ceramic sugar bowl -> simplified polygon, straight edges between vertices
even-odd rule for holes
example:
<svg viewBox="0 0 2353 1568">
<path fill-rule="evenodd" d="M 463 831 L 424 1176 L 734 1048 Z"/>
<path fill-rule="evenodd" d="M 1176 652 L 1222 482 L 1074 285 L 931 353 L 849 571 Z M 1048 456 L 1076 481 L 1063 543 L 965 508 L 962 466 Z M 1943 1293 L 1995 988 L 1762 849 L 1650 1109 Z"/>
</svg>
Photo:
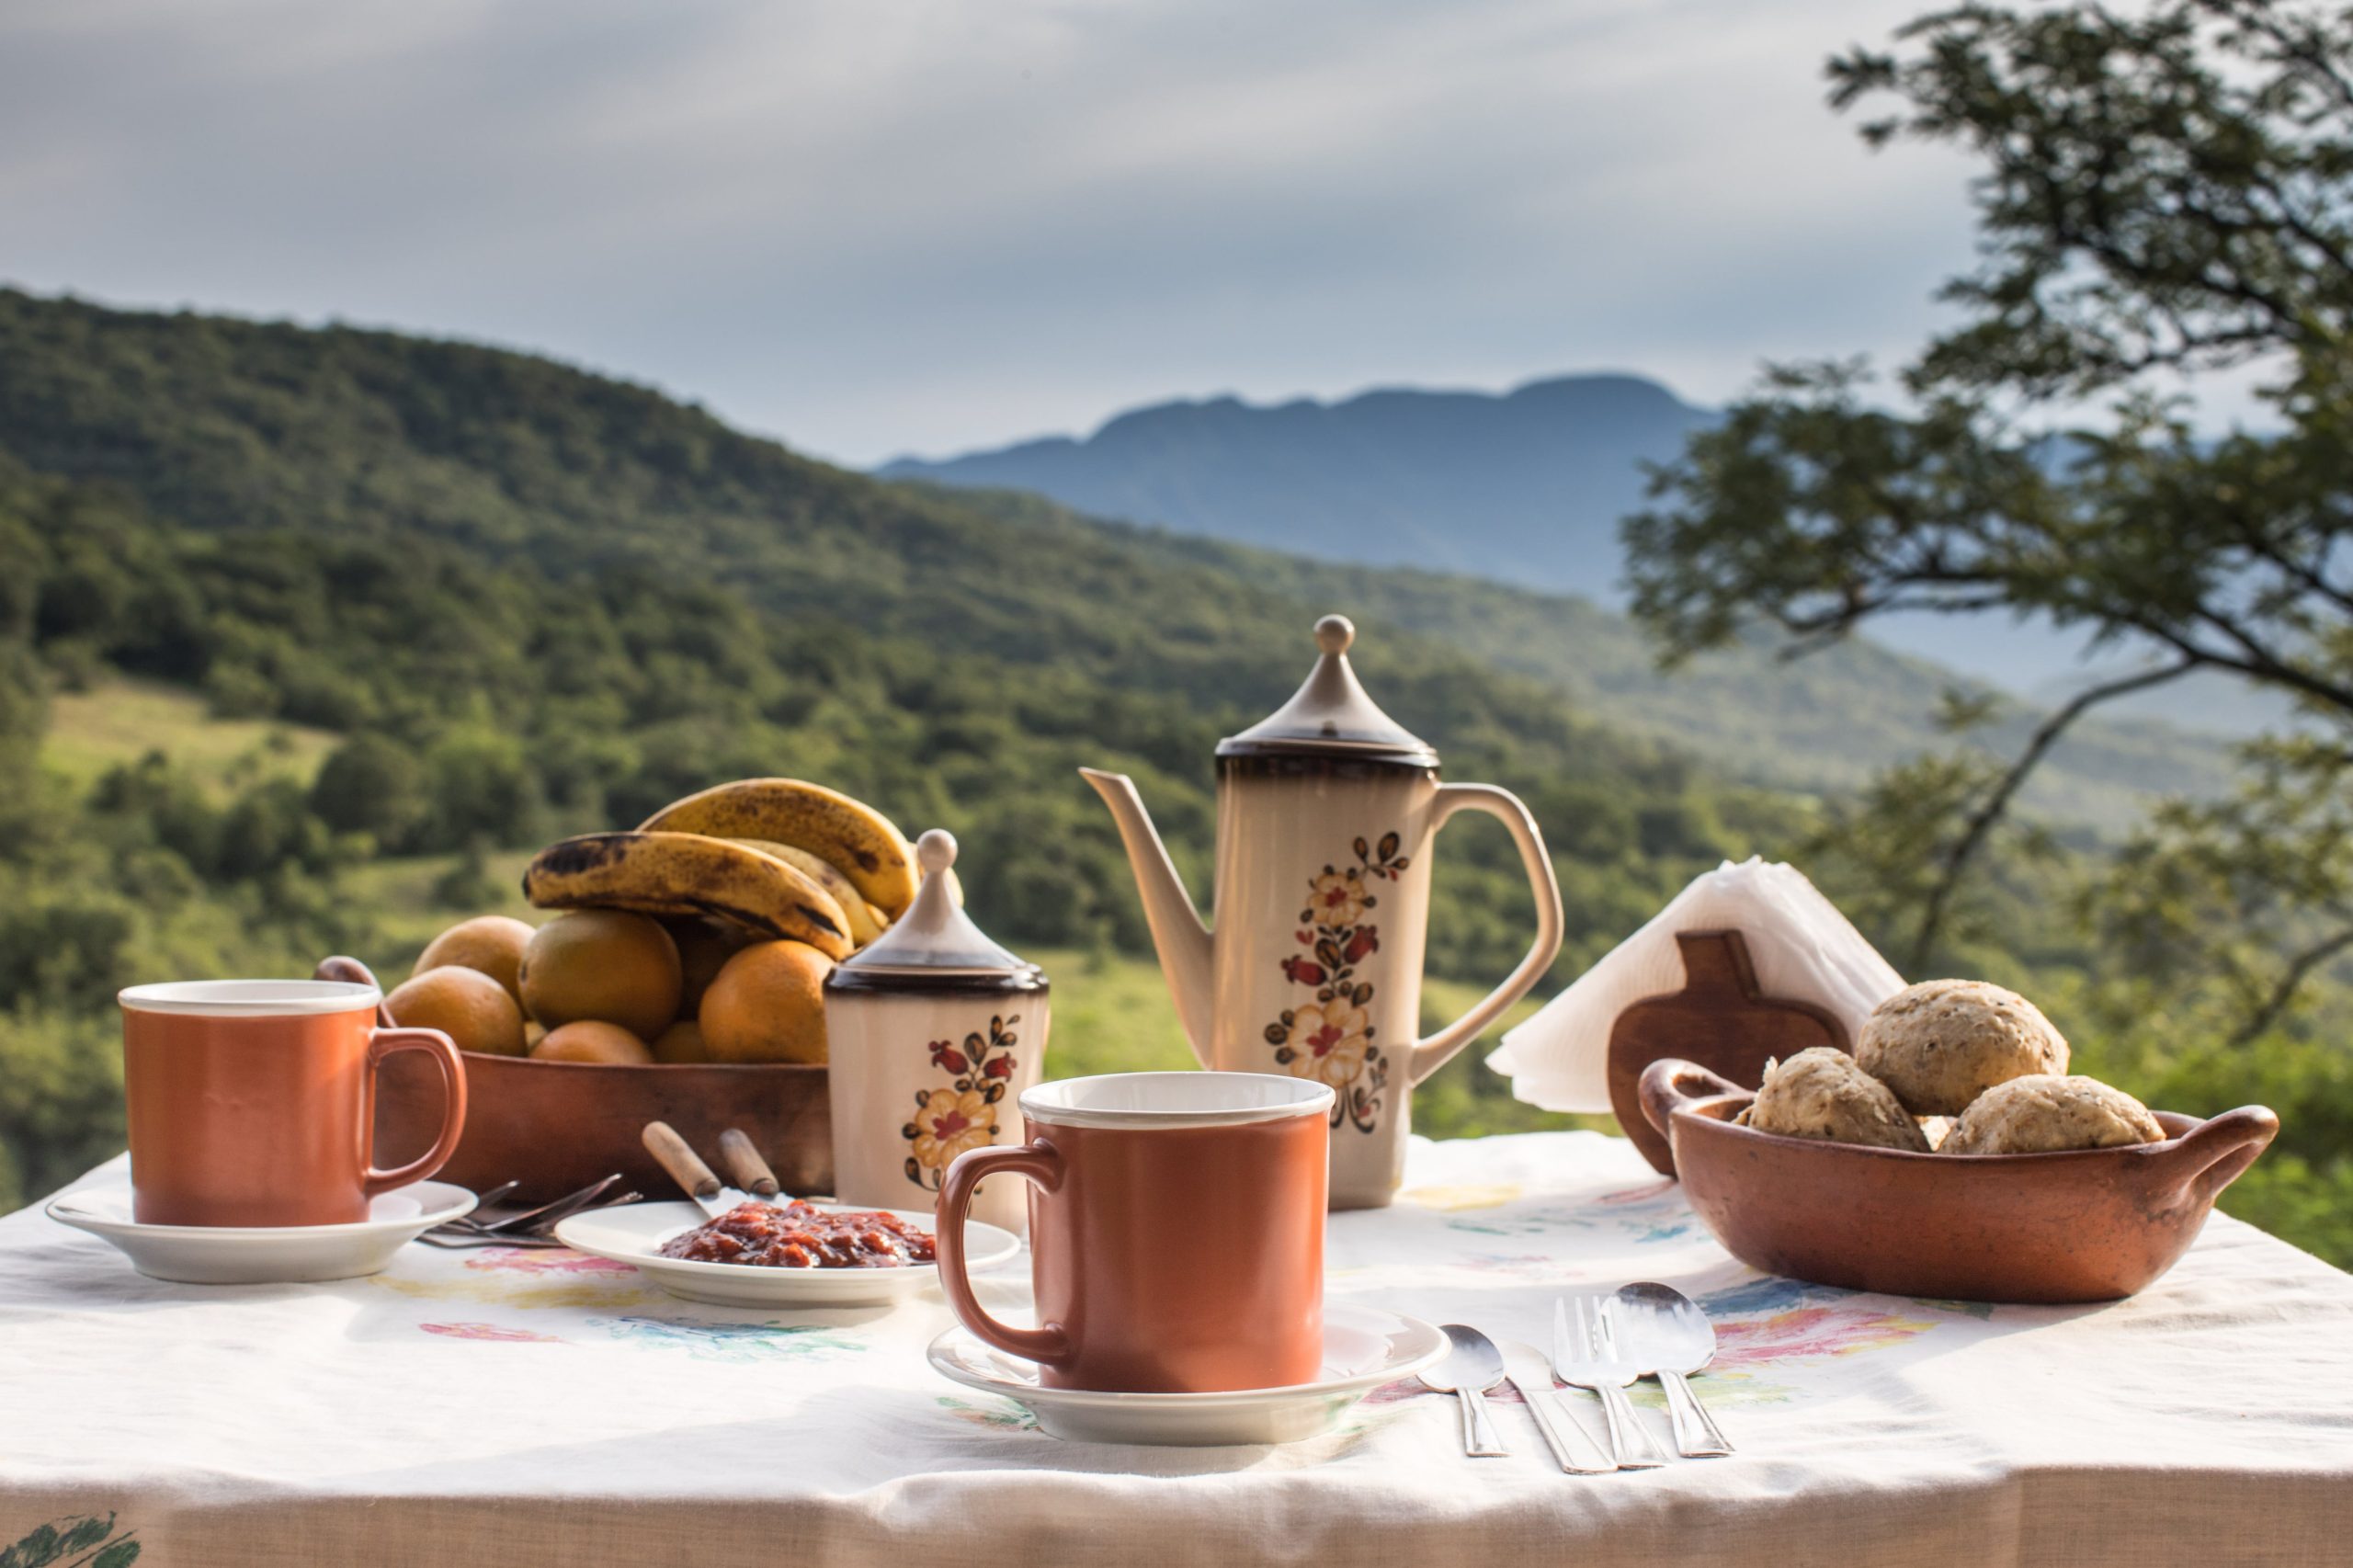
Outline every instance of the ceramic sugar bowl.
<svg viewBox="0 0 2353 1568">
<path fill-rule="evenodd" d="M 1040 1080 L 1048 1031 L 1049 988 L 1045 973 L 989 940 L 959 905 L 956 881 L 947 874 L 958 853 L 954 836 L 937 828 L 921 835 L 915 852 L 923 878 L 914 904 L 884 935 L 832 971 L 824 987 L 835 1198 L 856 1206 L 905 1209 L 934 1203 L 948 1168 L 967 1149 L 1025 1142 L 1019 1094 Z M 984 1182 L 971 1205 L 972 1218 L 1020 1233 L 1027 1226 L 1027 1191 L 1019 1176 L 1002 1176 Z"/>
</svg>

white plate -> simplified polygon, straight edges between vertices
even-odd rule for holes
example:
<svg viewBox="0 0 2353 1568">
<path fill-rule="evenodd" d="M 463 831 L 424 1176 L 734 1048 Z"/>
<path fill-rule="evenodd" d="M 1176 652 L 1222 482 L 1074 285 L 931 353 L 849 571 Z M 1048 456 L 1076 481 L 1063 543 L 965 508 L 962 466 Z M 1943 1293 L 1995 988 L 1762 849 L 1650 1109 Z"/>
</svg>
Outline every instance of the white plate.
<svg viewBox="0 0 2353 1568">
<path fill-rule="evenodd" d="M 688 1300 L 722 1305 L 758 1308 L 839 1307 L 892 1304 L 937 1282 L 937 1267 L 927 1264 L 870 1268 L 788 1268 L 671 1259 L 658 1256 L 658 1249 L 668 1238 L 706 1222 L 702 1210 L 688 1201 L 627 1205 L 574 1216 L 555 1226 L 555 1238 L 575 1250 L 631 1265 L 662 1289 Z M 1008 1231 L 970 1221 L 965 1233 L 970 1270 L 976 1272 L 1017 1254 L 1021 1242 Z M 937 1222 L 930 1211 L 881 1210 L 929 1233 Z M 827 1211 L 875 1211 L 852 1205 L 816 1204 Z"/>
<path fill-rule="evenodd" d="M 933 1367 L 956 1382 L 1014 1400 L 1029 1409 L 1045 1433 L 1066 1440 L 1160 1446 L 1263 1445 L 1300 1440 L 1327 1431 L 1368 1392 L 1431 1366 L 1447 1354 L 1449 1343 L 1438 1327 L 1417 1319 L 1362 1306 L 1331 1305 L 1326 1308 L 1324 1369 L 1314 1382 L 1281 1388 L 1209 1393 L 1138 1393 L 1056 1389 L 1040 1386 L 1036 1364 L 988 1348 L 960 1325 L 935 1338 L 926 1354 Z"/>
<path fill-rule="evenodd" d="M 164 1280 L 207 1284 L 244 1284 L 326 1281 L 376 1274 L 387 1267 L 399 1248 L 430 1228 L 470 1213 L 477 1202 L 474 1194 L 450 1184 L 426 1180 L 381 1194 L 371 1199 L 369 1220 L 334 1226 L 214 1227 L 142 1224 L 132 1218 L 131 1194 L 127 1187 L 85 1189 L 54 1199 L 44 1210 L 52 1220 L 102 1237 L 126 1254 L 139 1272 Z"/>
</svg>

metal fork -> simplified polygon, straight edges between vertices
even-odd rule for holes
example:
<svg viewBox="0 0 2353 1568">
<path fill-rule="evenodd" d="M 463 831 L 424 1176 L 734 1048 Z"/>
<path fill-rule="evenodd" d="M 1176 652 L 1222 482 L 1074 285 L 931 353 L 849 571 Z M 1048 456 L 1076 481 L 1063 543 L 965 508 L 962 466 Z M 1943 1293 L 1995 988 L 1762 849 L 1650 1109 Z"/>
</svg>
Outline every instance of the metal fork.
<svg viewBox="0 0 2353 1568">
<path fill-rule="evenodd" d="M 450 1250 L 498 1247 L 518 1250 L 558 1249 L 563 1244 L 551 1236 L 476 1232 L 470 1233 L 460 1229 L 435 1229 L 415 1238 L 422 1244 Z"/>
<path fill-rule="evenodd" d="M 563 1219 L 609 1201 L 604 1196 L 624 1180 L 622 1175 L 617 1172 L 548 1203 L 494 1221 L 482 1221 L 470 1214 L 468 1227 L 480 1233 L 508 1235 L 545 1233 Z"/>
<path fill-rule="evenodd" d="M 1612 1330 L 1601 1300 L 1581 1296 L 1556 1300 L 1554 1316 L 1554 1370 L 1563 1382 L 1594 1392 L 1602 1403 L 1613 1457 L 1620 1469 L 1651 1468 L 1665 1464 L 1667 1459 L 1643 1429 L 1624 1391 L 1641 1375 L 1617 1353 Z M 1569 1317 L 1573 1310 L 1575 1321 L 1574 1335 Z"/>
<path fill-rule="evenodd" d="M 604 1196 L 623 1178 L 617 1173 L 547 1204 L 494 1221 L 485 1221 L 472 1214 L 438 1226 L 417 1238 L 427 1244 L 454 1249 L 495 1245 L 529 1248 L 560 1246 L 549 1234 L 560 1221 L 592 1208 L 615 1207 L 641 1199 L 634 1190 L 608 1199 Z M 510 1182 L 492 1190 L 493 1198 L 512 1190 L 516 1184 Z"/>
</svg>

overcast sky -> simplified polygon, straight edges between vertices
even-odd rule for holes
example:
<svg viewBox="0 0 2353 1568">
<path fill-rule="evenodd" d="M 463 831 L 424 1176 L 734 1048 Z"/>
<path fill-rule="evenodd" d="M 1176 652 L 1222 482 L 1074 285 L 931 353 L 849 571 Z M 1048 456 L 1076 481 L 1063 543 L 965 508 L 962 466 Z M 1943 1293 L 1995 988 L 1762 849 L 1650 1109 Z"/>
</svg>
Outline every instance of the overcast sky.
<svg viewBox="0 0 2353 1568">
<path fill-rule="evenodd" d="M 381 324 L 525 347 L 659 385 L 816 454 L 859 463 L 1092 427 L 1117 409 L 1179 395 L 1325 396 L 1401 382 L 1498 388 L 1564 369 L 1639 369 L 1702 402 L 1734 393 L 1765 357 L 1907 350 L 1935 320 L 1927 295 L 1970 252 L 1961 164 L 1931 150 L 1869 154 L 1823 103 L 1822 58 L 1927 7 L 1856 0 L 850 0 L 784 4 L 294 0 L 11 0 L 0 8 L 0 279 L 105 301 Z"/>
</svg>

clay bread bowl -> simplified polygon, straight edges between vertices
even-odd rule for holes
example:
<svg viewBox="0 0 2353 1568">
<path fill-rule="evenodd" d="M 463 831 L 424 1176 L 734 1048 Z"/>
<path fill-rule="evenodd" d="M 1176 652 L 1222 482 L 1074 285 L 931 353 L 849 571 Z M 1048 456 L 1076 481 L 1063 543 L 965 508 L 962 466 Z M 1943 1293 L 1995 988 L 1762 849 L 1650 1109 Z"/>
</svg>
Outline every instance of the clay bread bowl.
<svg viewBox="0 0 2353 1568">
<path fill-rule="evenodd" d="M 1644 1070 L 1640 1087 L 1645 1117 L 1668 1140 L 1687 1200 L 1723 1247 L 1753 1268 L 1815 1283 L 1902 1296 L 2008 1303 L 2068 1303 L 2113 1300 L 2139 1291 L 2172 1266 L 2194 1241 L 2217 1195 L 2252 1164 L 2278 1131 L 2278 1117 L 2265 1107 L 2244 1107 L 2207 1119 L 2154 1112 L 2167 1137 L 2157 1142 L 2056 1153 L 1963 1156 L 1845 1144 L 1768 1133 L 1731 1123 L 1753 1094 L 1696 1062 L 1664 1058 Z"/>
</svg>

